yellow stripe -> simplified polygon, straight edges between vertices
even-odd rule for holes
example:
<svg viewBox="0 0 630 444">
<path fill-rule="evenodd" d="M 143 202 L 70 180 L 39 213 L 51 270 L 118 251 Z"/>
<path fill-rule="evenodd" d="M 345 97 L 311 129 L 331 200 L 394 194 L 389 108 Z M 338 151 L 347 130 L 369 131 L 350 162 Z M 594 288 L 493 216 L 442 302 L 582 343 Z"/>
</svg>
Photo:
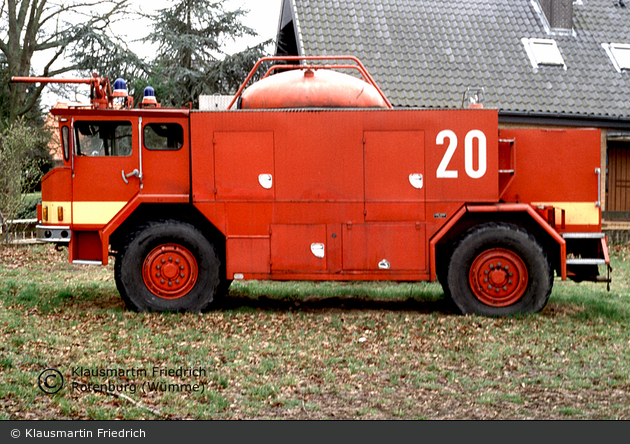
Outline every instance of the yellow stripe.
<svg viewBox="0 0 630 444">
<path fill-rule="evenodd" d="M 535 206 L 542 205 L 547 205 L 552 206 L 556 209 L 555 214 L 557 225 L 561 223 L 561 217 L 562 217 L 560 209 L 565 210 L 565 223 L 568 225 L 599 225 L 600 221 L 600 215 L 599 208 L 595 206 L 595 202 L 546 202 L 542 203 L 531 203 Z"/>
<path fill-rule="evenodd" d="M 124 206 L 128 202 L 73 202 L 73 224 L 83 224 L 104 225 L 110 221 Z"/>
<path fill-rule="evenodd" d="M 57 224 L 71 224 L 71 202 L 42 202 L 42 208 L 46 207 L 48 210 L 48 220 L 42 221 L 46 223 Z M 60 206 L 63 210 L 63 220 L 58 220 L 58 209 Z"/>
</svg>

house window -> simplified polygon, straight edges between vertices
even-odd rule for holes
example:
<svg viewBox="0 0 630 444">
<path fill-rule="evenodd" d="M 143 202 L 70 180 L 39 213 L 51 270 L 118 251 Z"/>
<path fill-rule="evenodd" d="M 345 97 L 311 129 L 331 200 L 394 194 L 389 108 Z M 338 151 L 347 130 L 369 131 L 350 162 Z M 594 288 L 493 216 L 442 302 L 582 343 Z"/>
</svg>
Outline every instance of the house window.
<svg viewBox="0 0 630 444">
<path fill-rule="evenodd" d="M 542 66 L 559 66 L 566 69 L 566 65 L 555 40 L 551 39 L 523 38 L 522 41 L 533 68 L 536 69 Z"/>
<path fill-rule="evenodd" d="M 605 43 L 601 45 L 606 51 L 613 65 L 618 72 L 622 72 L 630 69 L 630 44 L 614 43 L 607 44 Z"/>
</svg>

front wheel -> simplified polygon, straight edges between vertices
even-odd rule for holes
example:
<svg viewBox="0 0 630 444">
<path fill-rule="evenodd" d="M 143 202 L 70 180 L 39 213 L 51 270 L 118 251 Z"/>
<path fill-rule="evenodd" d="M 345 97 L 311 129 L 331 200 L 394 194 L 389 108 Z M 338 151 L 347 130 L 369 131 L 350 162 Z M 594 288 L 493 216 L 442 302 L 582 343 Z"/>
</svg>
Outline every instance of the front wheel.
<svg viewBox="0 0 630 444">
<path fill-rule="evenodd" d="M 197 312 L 207 308 L 214 299 L 221 284 L 221 263 L 213 246 L 198 229 L 187 223 L 176 221 L 163 221 L 147 224 L 127 239 L 127 243 L 116 258 L 115 270 L 117 287 L 128 308 L 137 311 L 180 311 Z"/>
<path fill-rule="evenodd" d="M 448 285 L 450 296 L 462 313 L 490 316 L 500 316 L 536 312 L 540 311 L 547 303 L 553 284 L 553 272 L 543 249 L 531 235 L 514 225 L 491 223 L 470 229 L 455 248 L 448 267 Z"/>
</svg>

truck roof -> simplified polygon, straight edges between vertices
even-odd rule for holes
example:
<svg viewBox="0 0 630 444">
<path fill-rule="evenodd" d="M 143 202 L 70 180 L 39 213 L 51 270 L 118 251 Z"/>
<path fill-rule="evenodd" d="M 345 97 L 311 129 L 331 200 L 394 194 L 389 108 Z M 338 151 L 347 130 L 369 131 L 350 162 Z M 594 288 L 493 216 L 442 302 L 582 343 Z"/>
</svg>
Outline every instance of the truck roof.
<svg viewBox="0 0 630 444">
<path fill-rule="evenodd" d="M 58 116 L 97 116 L 101 117 L 105 116 L 109 116 L 113 117 L 118 116 L 125 116 L 129 117 L 140 116 L 169 117 L 188 117 L 190 110 L 188 109 L 161 108 L 126 109 L 102 109 L 80 108 L 55 108 L 51 110 L 51 114 Z"/>
</svg>

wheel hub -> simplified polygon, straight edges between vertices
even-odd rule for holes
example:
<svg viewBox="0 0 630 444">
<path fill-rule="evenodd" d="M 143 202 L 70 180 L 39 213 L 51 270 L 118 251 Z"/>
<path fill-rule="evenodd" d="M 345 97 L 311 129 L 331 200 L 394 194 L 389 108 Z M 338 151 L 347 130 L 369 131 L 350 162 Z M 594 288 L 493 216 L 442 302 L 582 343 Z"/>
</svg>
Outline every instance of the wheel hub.
<svg viewBox="0 0 630 444">
<path fill-rule="evenodd" d="M 143 278 L 146 286 L 152 293 L 161 298 L 168 299 L 176 299 L 185 296 L 194 286 L 197 280 L 198 272 L 198 265 L 194 256 L 189 250 L 182 246 L 177 244 L 163 244 L 153 249 L 147 256 L 143 265 Z"/>
<path fill-rule="evenodd" d="M 496 307 L 503 307 L 511 305 L 518 301 L 524 294 L 528 284 L 528 276 L 525 264 L 517 254 L 509 250 L 498 248 L 483 251 L 474 261 L 469 272 L 469 280 L 472 291 L 476 298 L 484 304 Z"/>
</svg>

